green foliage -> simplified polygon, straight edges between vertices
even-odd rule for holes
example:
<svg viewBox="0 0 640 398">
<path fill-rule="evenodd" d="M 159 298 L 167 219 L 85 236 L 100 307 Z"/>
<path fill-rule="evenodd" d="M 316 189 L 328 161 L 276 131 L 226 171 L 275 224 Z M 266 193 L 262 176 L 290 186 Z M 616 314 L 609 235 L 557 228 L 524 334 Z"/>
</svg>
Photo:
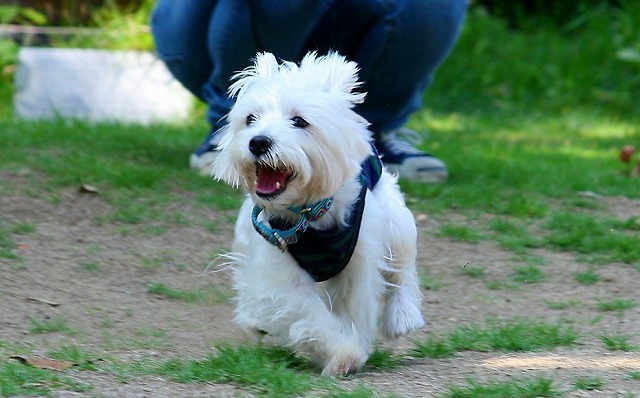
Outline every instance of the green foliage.
<svg viewBox="0 0 640 398">
<path fill-rule="evenodd" d="M 600 389 L 606 385 L 606 383 L 601 377 L 591 377 L 582 377 L 578 378 L 574 381 L 574 385 L 576 389 L 581 390 L 586 390 L 591 391 Z"/>
<path fill-rule="evenodd" d="M 382 370 L 395 369 L 401 366 L 400 362 L 402 357 L 395 355 L 391 350 L 387 349 L 383 349 L 376 347 L 369 357 L 365 366 L 371 369 Z"/>
<path fill-rule="evenodd" d="M 619 334 L 613 335 L 604 335 L 600 336 L 600 340 L 604 345 L 606 349 L 613 351 L 637 351 L 640 347 L 632 344 L 631 341 L 631 336 Z"/>
<path fill-rule="evenodd" d="M 554 310 L 562 310 L 577 306 L 581 303 L 580 302 L 576 300 L 569 300 L 565 301 L 550 301 L 546 302 L 548 308 Z"/>
<path fill-rule="evenodd" d="M 0 396 L 4 397 L 17 396 L 35 396 L 50 395 L 52 391 L 62 389 L 77 392 L 85 392 L 90 390 L 91 386 L 77 381 L 60 373 L 48 370 L 40 369 L 27 365 L 16 362 L 8 362 L 0 361 Z"/>
<path fill-rule="evenodd" d="M 635 308 L 638 304 L 632 300 L 617 298 L 606 300 L 599 300 L 597 304 L 597 310 L 605 312 L 617 312 L 621 313 L 629 309 Z"/>
<path fill-rule="evenodd" d="M 481 278 L 485 276 L 486 274 L 486 267 L 482 266 L 465 265 L 467 266 L 463 266 L 460 272 L 464 275 L 475 278 Z"/>
<path fill-rule="evenodd" d="M 32 326 L 30 327 L 29 332 L 34 334 L 55 333 L 60 333 L 73 334 L 74 332 L 68 325 L 66 320 L 62 318 L 58 317 L 49 318 L 43 319 L 38 319 L 31 317 L 29 317 Z"/>
<path fill-rule="evenodd" d="M 471 243 L 476 243 L 480 241 L 480 234 L 472 228 L 467 226 L 456 225 L 450 224 L 446 224 L 441 227 L 439 235 L 440 236 L 451 238 L 462 242 Z"/>
<path fill-rule="evenodd" d="M 531 284 L 540 282 L 544 280 L 545 278 L 544 272 L 538 267 L 534 265 L 523 265 L 514 267 L 513 281 L 519 283 L 524 283 Z"/>
<path fill-rule="evenodd" d="M 78 370 L 84 370 L 93 371 L 98 370 L 97 364 L 100 360 L 91 353 L 75 345 L 64 345 L 60 349 L 47 353 L 50 357 L 58 360 L 70 362 L 74 364 L 74 368 Z"/>
<path fill-rule="evenodd" d="M 545 23 L 560 27 L 575 19 L 575 18 L 595 9 L 613 7 L 618 6 L 625 1 L 615 0 L 582 0 L 567 2 L 561 2 L 553 0 L 540 0 L 528 2 L 517 2 L 501 0 L 477 0 L 474 4 L 480 5 L 486 7 L 491 14 L 507 20 L 511 26 L 529 30 L 536 27 L 534 20 L 539 24 Z"/>
<path fill-rule="evenodd" d="M 486 351 L 494 350 L 509 351 L 530 351 L 542 349 L 551 349 L 557 347 L 574 345 L 578 336 L 572 327 L 558 324 L 550 324 L 534 321 L 514 320 L 509 322 L 503 322 L 491 324 L 487 327 L 473 326 L 458 328 L 449 338 L 457 350 Z"/>
<path fill-rule="evenodd" d="M 84 272 L 96 272 L 101 271 L 102 267 L 99 263 L 91 262 L 84 262 L 79 264 L 79 269 Z"/>
<path fill-rule="evenodd" d="M 553 379 L 541 377 L 536 378 L 530 378 L 497 382 L 491 382 L 484 385 L 478 381 L 469 379 L 466 386 L 461 386 L 450 387 L 448 392 L 440 396 L 443 398 L 484 398 L 488 397 L 497 398 L 513 398 L 515 397 L 522 398 L 554 397 L 562 394 L 553 388 Z"/>
<path fill-rule="evenodd" d="M 411 352 L 412 355 L 418 358 L 426 358 L 437 359 L 450 357 L 454 355 L 458 350 L 450 341 L 432 336 L 428 336 L 425 340 L 417 342 Z"/>
<path fill-rule="evenodd" d="M 173 288 L 165 284 L 161 283 L 152 283 L 147 285 L 147 291 L 148 293 L 157 295 L 172 299 L 193 303 L 203 298 L 204 296 L 204 292 L 200 290 L 184 290 Z"/>
<path fill-rule="evenodd" d="M 638 30 L 640 23 L 640 4 L 636 1 L 624 1 L 621 8 L 604 6 L 576 11 L 561 29 L 545 24 L 538 18 L 527 17 L 532 27 L 525 32 L 510 30 L 506 21 L 489 16 L 479 7 L 471 9 L 460 39 L 451 56 L 440 70 L 426 98 L 427 104 L 445 112 L 459 110 L 466 114 L 475 110 L 520 111 L 528 112 L 536 110 L 560 113 L 575 109 L 592 109 L 599 114 L 603 112 L 638 115 L 640 111 L 634 104 L 640 103 L 640 87 L 639 62 L 623 62 L 617 54 L 624 50 L 637 50 L 640 45 Z"/>
<path fill-rule="evenodd" d="M 7 24 L 11 23 L 14 24 L 37 25 L 43 25 L 47 23 L 47 19 L 44 14 L 32 8 L 26 7 L 21 7 L 14 5 L 0 5 L 0 24 Z"/>
<path fill-rule="evenodd" d="M 20 257 L 14 253 L 15 243 L 11 235 L 10 229 L 0 223 L 0 258 L 16 259 Z"/>
<path fill-rule="evenodd" d="M 226 345 L 218 347 L 216 353 L 208 355 L 205 360 L 192 360 L 186 361 L 178 359 L 171 360 L 160 365 L 152 373 L 168 376 L 173 380 L 181 383 L 197 381 L 230 382 L 249 387 L 267 396 L 301 395 L 314 389 L 329 385 L 313 376 L 305 362 L 296 357 L 288 350 L 279 348 L 263 346 L 232 346 Z"/>
<path fill-rule="evenodd" d="M 576 212 L 572 213 L 554 213 L 544 227 L 549 231 L 545 238 L 546 245 L 563 250 L 570 250 L 590 256 L 594 261 L 605 262 L 613 262 L 618 261 L 628 263 L 636 263 L 640 258 L 640 237 L 637 233 L 639 228 L 636 218 L 630 218 L 623 221 L 607 219 L 598 219 L 594 217 Z"/>
<path fill-rule="evenodd" d="M 424 341 L 417 343 L 411 354 L 417 357 L 437 358 L 448 357 L 459 351 L 514 351 L 518 352 L 545 349 L 552 349 L 557 347 L 574 345 L 578 336 L 572 327 L 525 320 L 512 320 L 508 322 L 494 322 L 485 327 L 476 325 L 462 326 L 440 339 L 430 336 Z"/>
<path fill-rule="evenodd" d="M 490 222 L 489 227 L 494 233 L 494 237 L 501 247 L 507 250 L 517 253 L 526 253 L 528 249 L 539 246 L 540 244 L 537 239 L 530 233 L 524 223 L 517 219 L 497 218 Z"/>
<path fill-rule="evenodd" d="M 599 275 L 592 269 L 594 268 L 590 268 L 586 271 L 582 272 L 577 272 L 575 275 L 577 282 L 586 285 L 591 285 L 597 283 L 601 279 Z"/>
<path fill-rule="evenodd" d="M 14 65 L 18 59 L 19 46 L 11 40 L 5 39 L 0 38 L 0 77 L 5 74 L 4 71 L 5 68 L 10 65 Z"/>
</svg>

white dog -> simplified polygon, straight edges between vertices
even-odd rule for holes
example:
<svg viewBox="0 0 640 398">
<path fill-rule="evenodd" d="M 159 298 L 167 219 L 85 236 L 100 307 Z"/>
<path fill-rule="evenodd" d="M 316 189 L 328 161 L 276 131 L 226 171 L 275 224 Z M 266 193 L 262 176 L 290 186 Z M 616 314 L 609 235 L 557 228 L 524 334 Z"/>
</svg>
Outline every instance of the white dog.
<svg viewBox="0 0 640 398">
<path fill-rule="evenodd" d="M 353 91 L 359 86 L 356 64 L 335 53 L 324 56 L 309 53 L 299 65 L 288 62 L 279 63 L 271 53 L 257 54 L 254 65 L 236 75 L 229 92 L 238 99 L 227 117 L 228 125 L 222 133 L 218 154 L 212 166 L 213 176 L 234 186 L 242 186 L 249 192 L 237 219 L 233 249 L 235 286 L 238 292 L 235 320 L 241 325 L 267 334 L 279 343 L 308 354 L 330 375 L 354 373 L 362 367 L 370 355 L 379 324 L 385 337 L 397 337 L 424 326 L 420 309 L 421 299 L 416 269 L 416 225 L 399 189 L 396 178 L 383 169 L 373 147 L 367 121 L 351 110 L 354 105 L 363 101 L 366 94 Z"/>
</svg>

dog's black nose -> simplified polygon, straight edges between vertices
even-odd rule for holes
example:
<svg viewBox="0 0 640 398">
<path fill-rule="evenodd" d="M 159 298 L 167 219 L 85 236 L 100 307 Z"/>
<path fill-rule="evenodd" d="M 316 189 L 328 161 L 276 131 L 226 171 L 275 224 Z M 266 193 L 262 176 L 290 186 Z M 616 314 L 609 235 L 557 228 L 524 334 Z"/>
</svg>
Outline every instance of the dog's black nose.
<svg viewBox="0 0 640 398">
<path fill-rule="evenodd" d="M 249 143 L 249 148 L 250 152 L 256 156 L 260 156 L 268 152 L 273 143 L 272 139 L 264 135 L 259 135 L 252 138 Z"/>
</svg>

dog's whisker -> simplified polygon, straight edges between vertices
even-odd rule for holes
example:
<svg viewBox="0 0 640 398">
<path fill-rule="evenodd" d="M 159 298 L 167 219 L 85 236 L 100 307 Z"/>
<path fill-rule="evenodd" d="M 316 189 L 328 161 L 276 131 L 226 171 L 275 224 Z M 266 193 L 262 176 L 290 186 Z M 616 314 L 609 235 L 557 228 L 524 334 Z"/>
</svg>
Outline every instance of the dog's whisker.
<svg viewBox="0 0 640 398">
<path fill-rule="evenodd" d="M 219 255 L 206 266 L 203 273 L 208 274 L 223 272 L 233 268 L 237 265 L 243 260 L 245 256 L 240 253 L 225 253 Z"/>
<path fill-rule="evenodd" d="M 325 293 L 327 297 L 329 310 L 332 312 L 333 312 L 333 302 L 332 304 L 333 299 L 328 290 L 326 290 Z"/>
</svg>

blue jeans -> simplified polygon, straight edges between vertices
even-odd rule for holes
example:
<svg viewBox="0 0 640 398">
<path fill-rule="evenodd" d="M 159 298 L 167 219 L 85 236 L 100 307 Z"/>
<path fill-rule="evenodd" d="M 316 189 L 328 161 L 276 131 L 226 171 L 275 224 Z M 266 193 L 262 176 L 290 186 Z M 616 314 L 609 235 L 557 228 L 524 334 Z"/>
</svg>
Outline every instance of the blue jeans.
<svg viewBox="0 0 640 398">
<path fill-rule="evenodd" d="M 158 54 L 175 77 L 190 91 L 209 105 L 208 119 L 215 127 L 234 103 L 227 95 L 231 75 L 248 66 L 257 52 L 268 51 L 285 60 L 296 61 L 309 51 L 315 50 L 322 54 L 333 49 L 360 65 L 360 79 L 365 83 L 362 89 L 368 93 L 365 102 L 355 110 L 369 121 L 373 132 L 389 130 L 403 125 L 412 113 L 421 107 L 423 93 L 431 82 L 435 71 L 448 54 L 456 40 L 465 15 L 468 0 L 169 0 L 158 0 L 152 16 L 152 30 Z"/>
</svg>

